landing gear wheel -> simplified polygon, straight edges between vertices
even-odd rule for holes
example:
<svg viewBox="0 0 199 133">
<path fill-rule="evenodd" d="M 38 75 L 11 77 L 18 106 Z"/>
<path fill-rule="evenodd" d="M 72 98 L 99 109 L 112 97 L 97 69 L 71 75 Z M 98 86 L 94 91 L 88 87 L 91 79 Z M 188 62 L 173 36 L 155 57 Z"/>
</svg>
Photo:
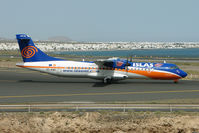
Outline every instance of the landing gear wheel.
<svg viewBox="0 0 199 133">
<path fill-rule="evenodd" d="M 180 81 L 177 79 L 173 81 L 175 82 L 174 83 L 176 84 Z"/>
<path fill-rule="evenodd" d="M 110 84 L 112 80 L 110 77 L 105 77 L 103 81 L 105 84 Z"/>
</svg>

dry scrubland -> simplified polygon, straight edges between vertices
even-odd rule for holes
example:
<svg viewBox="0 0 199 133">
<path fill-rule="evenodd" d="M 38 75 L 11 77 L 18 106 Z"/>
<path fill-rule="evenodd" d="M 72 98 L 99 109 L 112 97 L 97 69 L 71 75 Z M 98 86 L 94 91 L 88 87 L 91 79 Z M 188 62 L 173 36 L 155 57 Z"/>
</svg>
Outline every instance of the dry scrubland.
<svg viewBox="0 0 199 133">
<path fill-rule="evenodd" d="M 71 132 L 82 133 L 125 133 L 125 132 L 129 133 L 133 132 L 140 133 L 152 133 L 150 132 L 157 133 L 199 133 L 199 114 L 197 113 L 164 113 L 158 112 L 154 113 L 150 112 L 130 112 L 126 113 L 116 112 L 83 112 L 85 113 L 78 112 L 74 113 L 68 112 L 49 112 L 45 113 L 41 112 L 42 113 L 0 113 L 0 133 L 12 133 L 10 132 L 18 133 L 67 133 Z"/>
</svg>

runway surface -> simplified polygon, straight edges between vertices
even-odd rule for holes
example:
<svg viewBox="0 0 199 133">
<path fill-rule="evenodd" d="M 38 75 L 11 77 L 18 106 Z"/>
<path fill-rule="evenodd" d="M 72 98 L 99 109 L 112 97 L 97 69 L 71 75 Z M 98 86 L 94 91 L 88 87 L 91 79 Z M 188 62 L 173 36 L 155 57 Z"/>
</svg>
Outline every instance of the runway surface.
<svg viewBox="0 0 199 133">
<path fill-rule="evenodd" d="M 178 84 L 174 84 L 173 81 L 151 80 L 126 80 L 115 82 L 112 84 L 107 85 L 99 81 L 91 79 L 75 78 L 63 78 L 31 71 L 26 70 L 24 71 L 20 70 L 0 70 L 0 104 L 15 103 L 30 103 L 34 102 L 38 103 L 51 102 L 68 102 L 72 101 L 83 102 L 114 102 L 119 101 L 123 102 L 128 101 L 146 101 L 153 100 L 174 99 L 178 99 L 199 98 L 199 81 L 189 81 L 181 80 Z"/>
</svg>

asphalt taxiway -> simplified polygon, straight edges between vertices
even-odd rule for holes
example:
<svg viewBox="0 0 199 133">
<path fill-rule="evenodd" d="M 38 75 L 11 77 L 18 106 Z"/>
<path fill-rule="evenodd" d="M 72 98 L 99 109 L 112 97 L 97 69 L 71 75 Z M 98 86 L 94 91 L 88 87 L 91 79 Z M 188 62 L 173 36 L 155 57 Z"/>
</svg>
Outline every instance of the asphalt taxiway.
<svg viewBox="0 0 199 133">
<path fill-rule="evenodd" d="M 114 102 L 121 101 L 119 102 L 132 101 L 145 101 L 152 100 L 175 99 L 199 98 L 199 81 L 193 81 L 181 80 L 178 84 L 174 84 L 173 81 L 164 80 L 126 80 L 115 82 L 111 84 L 106 85 L 99 81 L 91 79 L 77 78 L 63 78 L 37 72 L 30 71 L 26 70 L 24 71 L 20 69 L 12 70 L 8 70 L 0 70 L 0 104 L 15 103 L 31 103 L 60 102 L 68 102 L 72 101 L 85 102 Z"/>
</svg>

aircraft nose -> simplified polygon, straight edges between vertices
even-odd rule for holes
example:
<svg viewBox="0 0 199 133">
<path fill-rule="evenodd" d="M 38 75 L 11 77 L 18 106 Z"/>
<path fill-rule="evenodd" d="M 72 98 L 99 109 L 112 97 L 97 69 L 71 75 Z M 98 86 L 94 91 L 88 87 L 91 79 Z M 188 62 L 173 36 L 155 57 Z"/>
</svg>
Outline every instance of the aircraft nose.
<svg viewBox="0 0 199 133">
<path fill-rule="evenodd" d="M 187 73 L 181 70 L 180 74 L 182 78 L 185 78 L 187 75 Z"/>
</svg>

